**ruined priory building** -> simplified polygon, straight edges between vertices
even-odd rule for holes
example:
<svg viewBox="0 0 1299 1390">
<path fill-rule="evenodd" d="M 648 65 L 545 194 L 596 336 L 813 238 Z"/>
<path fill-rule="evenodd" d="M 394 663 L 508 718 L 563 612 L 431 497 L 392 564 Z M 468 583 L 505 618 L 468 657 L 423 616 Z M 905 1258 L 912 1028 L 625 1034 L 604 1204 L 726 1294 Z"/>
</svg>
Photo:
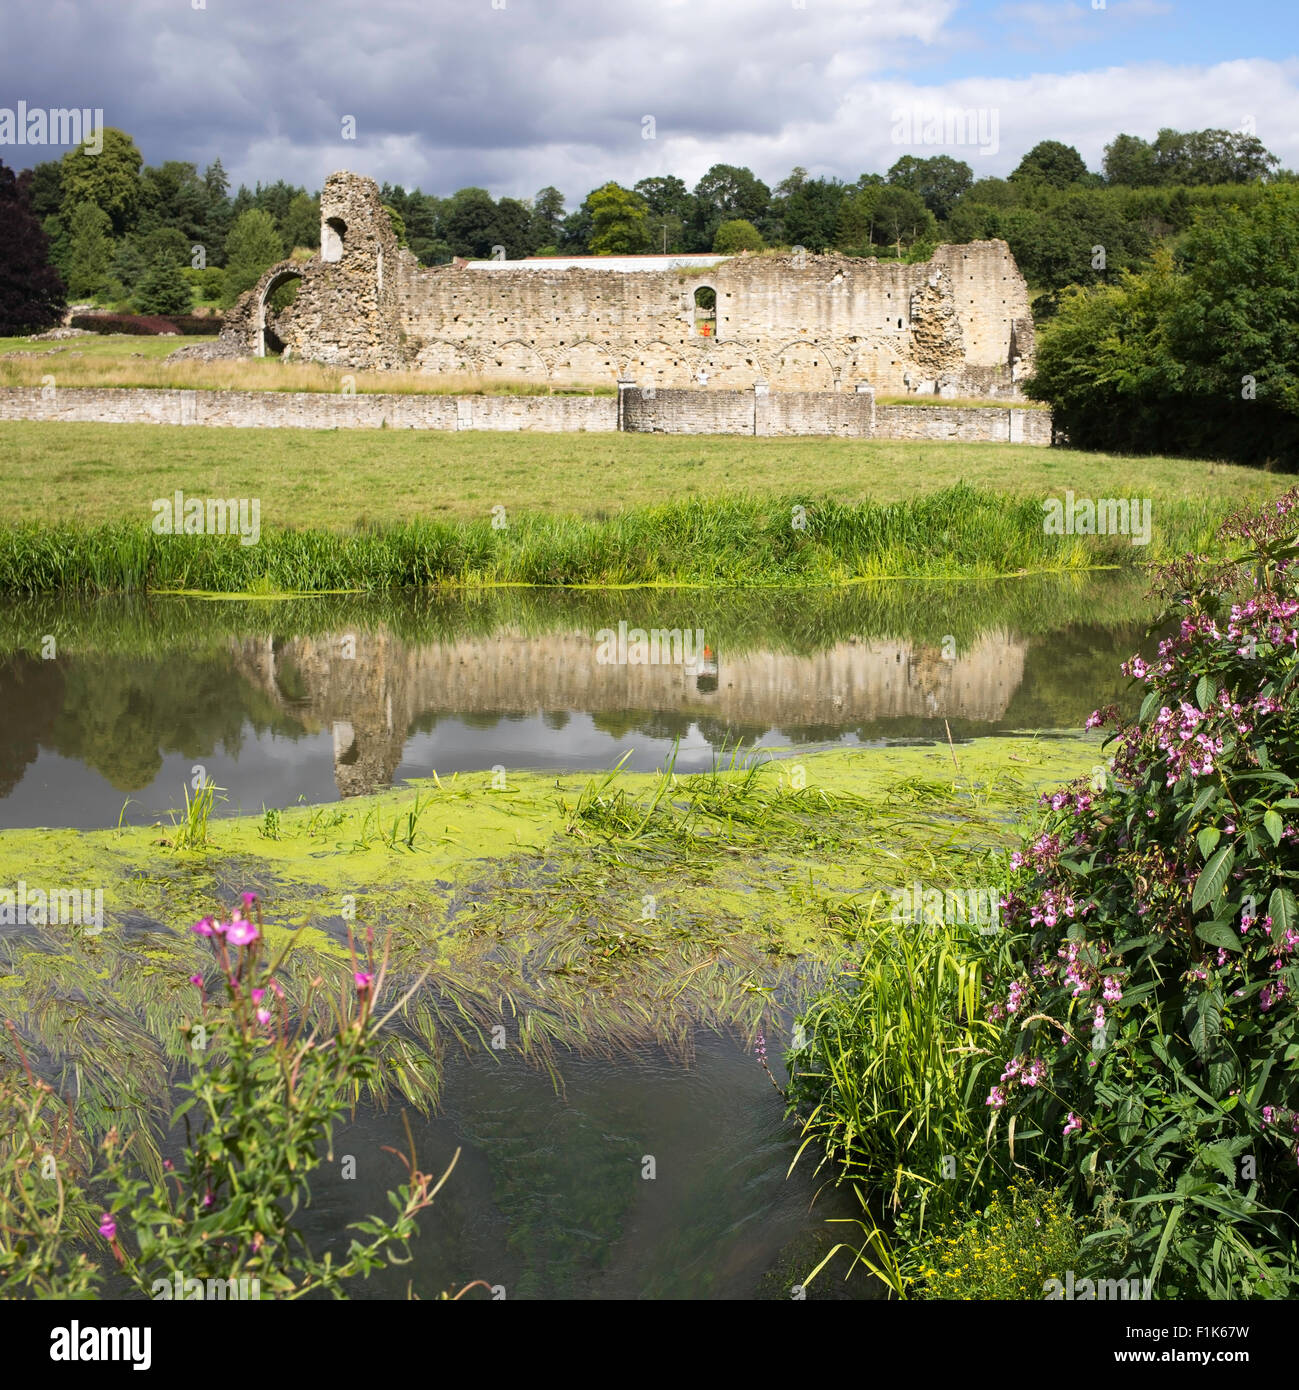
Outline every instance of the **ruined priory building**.
<svg viewBox="0 0 1299 1390">
<path fill-rule="evenodd" d="M 487 261 L 426 268 L 398 244 L 373 180 L 344 172 L 329 176 L 322 192 L 322 250 L 307 262 L 280 262 L 231 312 L 218 349 L 223 356 L 282 352 L 290 358 L 364 369 L 407 369 L 518 378 L 564 385 L 634 381 L 638 386 L 748 389 L 763 381 L 773 390 L 850 390 L 865 382 L 879 394 L 1013 397 L 1032 366 L 1033 331 L 1026 283 L 1001 240 L 941 246 L 927 263 L 908 264 L 804 253 L 723 257 L 587 257 L 574 261 Z M 267 304 L 276 289 L 295 277 L 301 281 L 293 305 L 277 314 Z"/>
</svg>

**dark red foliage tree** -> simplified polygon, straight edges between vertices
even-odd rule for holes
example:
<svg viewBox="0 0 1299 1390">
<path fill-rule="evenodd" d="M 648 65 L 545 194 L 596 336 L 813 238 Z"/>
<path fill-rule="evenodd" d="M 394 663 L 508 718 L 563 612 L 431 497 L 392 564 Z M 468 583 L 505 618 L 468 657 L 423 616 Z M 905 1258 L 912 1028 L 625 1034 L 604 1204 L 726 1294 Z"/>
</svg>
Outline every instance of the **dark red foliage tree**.
<svg viewBox="0 0 1299 1390">
<path fill-rule="evenodd" d="M 50 259 L 48 238 L 28 203 L 26 184 L 0 162 L 0 337 L 42 331 L 59 323 L 65 303 L 65 286 Z"/>
</svg>

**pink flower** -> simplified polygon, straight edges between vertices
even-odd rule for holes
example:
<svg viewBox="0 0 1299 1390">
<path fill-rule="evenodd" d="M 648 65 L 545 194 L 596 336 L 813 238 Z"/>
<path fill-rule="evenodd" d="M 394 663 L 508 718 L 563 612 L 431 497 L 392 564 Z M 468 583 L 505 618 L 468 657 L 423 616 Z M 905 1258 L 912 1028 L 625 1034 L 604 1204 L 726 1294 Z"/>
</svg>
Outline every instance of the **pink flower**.
<svg viewBox="0 0 1299 1390">
<path fill-rule="evenodd" d="M 999 1086 L 994 1086 L 991 1090 L 985 1104 L 997 1109 L 1002 1108 L 1006 1102 L 1006 1097 Z"/>
<path fill-rule="evenodd" d="M 358 991 L 363 993 L 370 988 L 373 981 L 373 976 L 369 973 L 358 971 L 354 973 L 354 981 Z"/>
<path fill-rule="evenodd" d="M 189 977 L 189 982 L 201 990 L 203 986 L 203 977 L 197 973 Z"/>
<path fill-rule="evenodd" d="M 260 1004 L 266 993 L 265 989 L 260 988 L 256 988 L 251 991 L 251 997 L 254 1004 Z"/>
<path fill-rule="evenodd" d="M 1082 1127 L 1081 1119 L 1074 1112 L 1069 1112 L 1066 1124 L 1063 1131 L 1063 1137 L 1067 1137 L 1072 1133 L 1080 1131 Z"/>
<path fill-rule="evenodd" d="M 236 915 L 229 926 L 227 932 L 227 939 L 233 944 L 240 947 L 250 945 L 257 940 L 260 934 L 255 924 Z"/>
<path fill-rule="evenodd" d="M 245 908 L 252 908 L 258 901 L 257 893 L 246 891 L 241 894 L 241 898 Z"/>
<path fill-rule="evenodd" d="M 270 1023 L 271 1019 L 271 1014 L 269 1010 L 262 1008 L 256 1010 L 256 1016 L 258 1023 L 264 1026 Z"/>
<path fill-rule="evenodd" d="M 1039 1057 L 1032 1060 L 1022 1073 L 1021 1080 L 1024 1085 L 1034 1087 L 1046 1078 L 1046 1065 L 1044 1059 Z"/>
<path fill-rule="evenodd" d="M 116 1238 L 116 1227 L 114 1219 L 109 1213 L 106 1212 L 101 1215 L 101 1220 L 98 1229 L 99 1233 L 107 1240 L 112 1241 Z"/>
<path fill-rule="evenodd" d="M 214 931 L 214 925 L 213 920 L 209 915 L 194 923 L 190 929 L 193 933 L 209 937 L 213 935 Z"/>
</svg>

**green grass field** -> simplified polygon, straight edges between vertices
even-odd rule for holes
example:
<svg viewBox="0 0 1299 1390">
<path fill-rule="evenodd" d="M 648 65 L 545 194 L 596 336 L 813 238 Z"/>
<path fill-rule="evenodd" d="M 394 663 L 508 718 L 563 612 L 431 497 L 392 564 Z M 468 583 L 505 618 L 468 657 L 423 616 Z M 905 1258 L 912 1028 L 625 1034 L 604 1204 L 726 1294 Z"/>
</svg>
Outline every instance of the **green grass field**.
<svg viewBox="0 0 1299 1390">
<path fill-rule="evenodd" d="M 16 352 L 39 355 L 31 358 L 18 358 L 17 362 L 46 360 L 56 362 L 72 354 L 92 359 L 101 364 L 118 364 L 142 359 L 154 362 L 160 361 L 180 346 L 186 344 L 215 341 L 215 336 L 176 336 L 117 334 L 90 334 L 85 336 L 53 341 L 34 341 L 27 337 L 0 337 L 0 356 Z M 12 358 L 8 364 L 11 369 L 15 363 Z"/>
<path fill-rule="evenodd" d="M 824 439 L 757 439 L 714 436 L 597 435 L 472 432 L 271 430 L 30 422 L 0 423 L 0 524 L 149 520 L 151 500 L 182 491 L 191 496 L 259 498 L 267 524 L 328 529 L 428 518 L 464 521 L 483 520 L 497 504 L 507 512 L 604 519 L 626 509 L 738 494 L 767 498 L 802 493 L 849 503 L 903 501 L 959 483 L 1016 496 L 1143 497 L 1159 502 L 1217 502 L 1227 509 L 1277 495 L 1292 479 L 1242 467 L 1158 457 L 1136 458 L 1016 445 Z"/>
</svg>

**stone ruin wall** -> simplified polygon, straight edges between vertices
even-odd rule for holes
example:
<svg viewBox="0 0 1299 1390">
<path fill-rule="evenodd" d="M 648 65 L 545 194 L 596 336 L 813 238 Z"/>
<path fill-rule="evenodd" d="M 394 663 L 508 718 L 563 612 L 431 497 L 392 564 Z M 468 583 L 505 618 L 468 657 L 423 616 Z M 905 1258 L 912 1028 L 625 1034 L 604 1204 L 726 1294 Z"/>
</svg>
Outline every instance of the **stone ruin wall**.
<svg viewBox="0 0 1299 1390">
<path fill-rule="evenodd" d="M 307 262 L 274 266 L 235 308 L 218 351 L 260 355 L 267 326 L 291 358 L 366 369 L 407 369 L 539 380 L 558 386 L 632 380 L 642 387 L 747 389 L 764 380 L 773 391 L 846 390 L 867 381 L 878 394 L 1013 397 L 1032 366 L 1033 332 L 1026 285 L 1004 241 L 940 246 L 930 261 L 911 265 L 837 256 L 735 256 L 710 268 L 639 272 L 589 269 L 422 267 L 410 252 L 398 246 L 374 181 L 341 172 L 329 177 L 322 193 L 322 252 Z M 717 293 L 716 336 L 701 338 L 694 326 L 694 291 L 708 285 Z M 294 276 L 301 281 L 295 304 L 278 316 L 261 307 L 275 288 Z"/>
<path fill-rule="evenodd" d="M 493 270 L 403 267 L 401 327 L 416 347 L 413 364 L 427 370 L 545 379 L 561 385 L 629 378 L 642 387 L 745 389 L 764 379 L 773 390 L 837 390 L 866 380 L 881 394 L 1011 395 L 1011 347 L 1023 357 L 1028 319 L 1027 289 L 1003 242 L 940 248 L 932 261 L 911 266 L 838 257 L 738 256 L 705 271 Z M 694 291 L 705 284 L 717 292 L 716 336 L 702 339 L 694 329 Z"/>
</svg>

